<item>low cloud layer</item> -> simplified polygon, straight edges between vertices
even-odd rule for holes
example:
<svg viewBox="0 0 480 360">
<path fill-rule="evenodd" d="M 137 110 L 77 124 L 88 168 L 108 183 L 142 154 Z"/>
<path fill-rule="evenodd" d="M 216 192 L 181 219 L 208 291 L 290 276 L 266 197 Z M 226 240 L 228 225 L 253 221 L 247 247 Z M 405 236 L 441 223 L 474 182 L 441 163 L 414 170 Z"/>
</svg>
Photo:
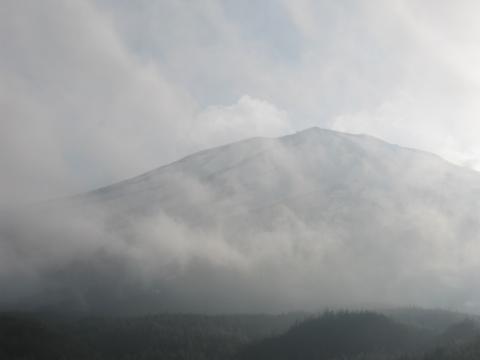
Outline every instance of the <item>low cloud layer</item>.
<svg viewBox="0 0 480 360">
<path fill-rule="evenodd" d="M 361 307 L 411 305 L 449 308 L 477 312 L 480 308 L 480 295 L 473 284 L 479 265 L 477 257 L 479 221 L 476 216 L 480 203 L 470 195 L 478 192 L 478 174 L 449 164 L 435 156 L 390 145 L 369 137 L 351 136 L 314 129 L 279 140 L 254 139 L 196 154 L 172 165 L 87 195 L 23 210 L 2 218 L 1 267 L 2 305 L 32 308 L 54 308 L 99 312 L 143 313 L 163 311 L 200 312 L 270 312 L 320 309 L 324 307 Z"/>
</svg>

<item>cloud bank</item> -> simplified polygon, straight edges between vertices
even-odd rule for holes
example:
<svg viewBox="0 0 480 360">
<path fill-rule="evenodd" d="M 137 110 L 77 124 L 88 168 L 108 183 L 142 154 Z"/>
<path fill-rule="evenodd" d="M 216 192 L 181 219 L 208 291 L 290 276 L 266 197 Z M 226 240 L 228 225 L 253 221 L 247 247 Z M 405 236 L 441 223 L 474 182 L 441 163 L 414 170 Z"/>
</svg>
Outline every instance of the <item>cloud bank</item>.
<svg viewBox="0 0 480 360">
<path fill-rule="evenodd" d="M 2 217 L 0 237 L 2 305 L 36 309 L 42 307 L 97 312 L 144 313 L 164 311 L 197 312 L 270 312 L 320 309 L 324 307 L 366 307 L 394 305 L 416 305 L 474 311 L 480 310 L 480 295 L 473 284 L 480 265 L 477 260 L 480 201 L 471 194 L 478 194 L 478 174 L 446 163 L 436 156 L 391 145 L 372 138 L 311 129 L 279 140 L 258 138 L 198 153 L 171 165 L 83 196 L 29 208 Z"/>
</svg>

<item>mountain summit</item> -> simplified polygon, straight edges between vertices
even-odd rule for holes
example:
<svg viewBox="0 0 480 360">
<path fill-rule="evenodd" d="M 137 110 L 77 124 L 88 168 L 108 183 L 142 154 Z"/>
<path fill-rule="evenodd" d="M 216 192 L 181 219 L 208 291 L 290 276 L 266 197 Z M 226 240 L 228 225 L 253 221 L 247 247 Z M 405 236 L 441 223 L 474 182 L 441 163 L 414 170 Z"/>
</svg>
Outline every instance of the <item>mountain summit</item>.
<svg viewBox="0 0 480 360">
<path fill-rule="evenodd" d="M 19 273 L 19 283 L 31 281 L 33 275 L 41 279 L 39 287 L 31 294 L 19 285 L 10 291 L 12 301 L 19 298 L 50 303 L 60 302 L 86 310 L 177 311 L 241 312 L 316 309 L 325 306 L 364 306 L 370 304 L 408 304 L 470 308 L 480 306 L 470 299 L 480 299 L 477 290 L 467 287 L 476 270 L 480 228 L 480 174 L 451 164 L 434 155 L 390 144 L 370 136 L 346 134 L 317 128 L 307 130 L 279 138 L 254 138 L 197 153 L 134 178 L 46 207 L 30 221 L 33 226 L 20 230 L 10 225 L 8 236 L 16 241 L 3 240 L 6 251 L 25 263 L 23 271 L 12 265 L 8 270 Z M 40 245 L 40 260 L 33 261 L 35 251 Z"/>
</svg>

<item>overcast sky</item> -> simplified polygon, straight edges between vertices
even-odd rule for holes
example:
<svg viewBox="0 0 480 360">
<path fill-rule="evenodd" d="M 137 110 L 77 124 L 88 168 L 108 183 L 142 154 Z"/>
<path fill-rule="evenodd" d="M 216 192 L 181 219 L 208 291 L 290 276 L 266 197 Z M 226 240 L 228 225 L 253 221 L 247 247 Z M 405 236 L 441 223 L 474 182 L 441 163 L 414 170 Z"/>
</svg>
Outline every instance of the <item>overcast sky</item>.
<svg viewBox="0 0 480 360">
<path fill-rule="evenodd" d="M 388 141 L 437 153 L 451 161 L 473 167 L 480 167 L 480 67 L 480 3 L 476 1 L 425 0 L 419 1 L 351 0 L 173 1 L 143 0 L 0 0 L 0 204 L 34 201 L 82 191 L 115 182 L 172 161 L 197 150 L 252 136 L 279 136 L 314 125 L 344 131 L 375 135 Z"/>
</svg>

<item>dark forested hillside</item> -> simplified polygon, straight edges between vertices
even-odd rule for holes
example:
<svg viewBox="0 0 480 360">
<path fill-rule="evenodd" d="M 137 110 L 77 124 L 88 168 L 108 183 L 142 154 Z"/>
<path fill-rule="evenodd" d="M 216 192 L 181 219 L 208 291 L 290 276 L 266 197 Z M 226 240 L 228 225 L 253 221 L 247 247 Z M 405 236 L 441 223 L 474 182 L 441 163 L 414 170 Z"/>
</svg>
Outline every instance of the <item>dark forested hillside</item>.
<svg viewBox="0 0 480 360">
<path fill-rule="evenodd" d="M 244 349 L 241 355 L 242 359 L 325 359 L 329 359 L 338 356 L 350 356 L 367 353 L 381 353 L 392 354 L 409 353 L 419 350 L 433 336 L 428 331 L 397 323 L 385 316 L 370 312 L 326 312 L 322 316 L 310 319 L 294 326 L 286 333 L 280 336 L 262 340 Z"/>
<path fill-rule="evenodd" d="M 371 312 L 326 312 L 319 316 L 307 316 L 303 314 L 275 315 L 234 315 L 214 316 L 192 315 L 156 315 L 137 317 L 90 317 L 18 313 L 5 313 L 0 315 L 0 359 L 11 360 L 118 360 L 152 359 L 201 360 L 257 360 L 308 359 L 395 360 L 453 360 L 480 359 L 480 341 L 477 323 L 472 320 L 463 320 L 457 323 L 445 322 L 445 327 L 429 328 L 414 325 L 410 322 L 420 322 L 433 313 L 416 310 L 409 313 L 409 323 L 402 323 L 384 315 Z M 417 317 L 410 318 L 415 312 Z"/>
<path fill-rule="evenodd" d="M 162 315 L 121 318 L 85 318 L 31 314 L 5 313 L 0 316 L 0 359 L 16 360 L 95 359 L 143 359 L 229 359 L 245 344 L 253 340 L 284 332 L 294 323 L 305 315 L 296 314 L 272 316 L 268 315 L 249 315 L 213 316 L 191 315 Z"/>
<path fill-rule="evenodd" d="M 462 322 L 467 318 L 480 320 L 478 316 L 476 317 L 459 312 L 440 309 L 426 309 L 418 307 L 403 307 L 401 308 L 394 308 L 382 310 L 381 312 L 391 318 L 398 322 L 434 331 L 435 332 L 441 332 L 451 326 Z"/>
</svg>

